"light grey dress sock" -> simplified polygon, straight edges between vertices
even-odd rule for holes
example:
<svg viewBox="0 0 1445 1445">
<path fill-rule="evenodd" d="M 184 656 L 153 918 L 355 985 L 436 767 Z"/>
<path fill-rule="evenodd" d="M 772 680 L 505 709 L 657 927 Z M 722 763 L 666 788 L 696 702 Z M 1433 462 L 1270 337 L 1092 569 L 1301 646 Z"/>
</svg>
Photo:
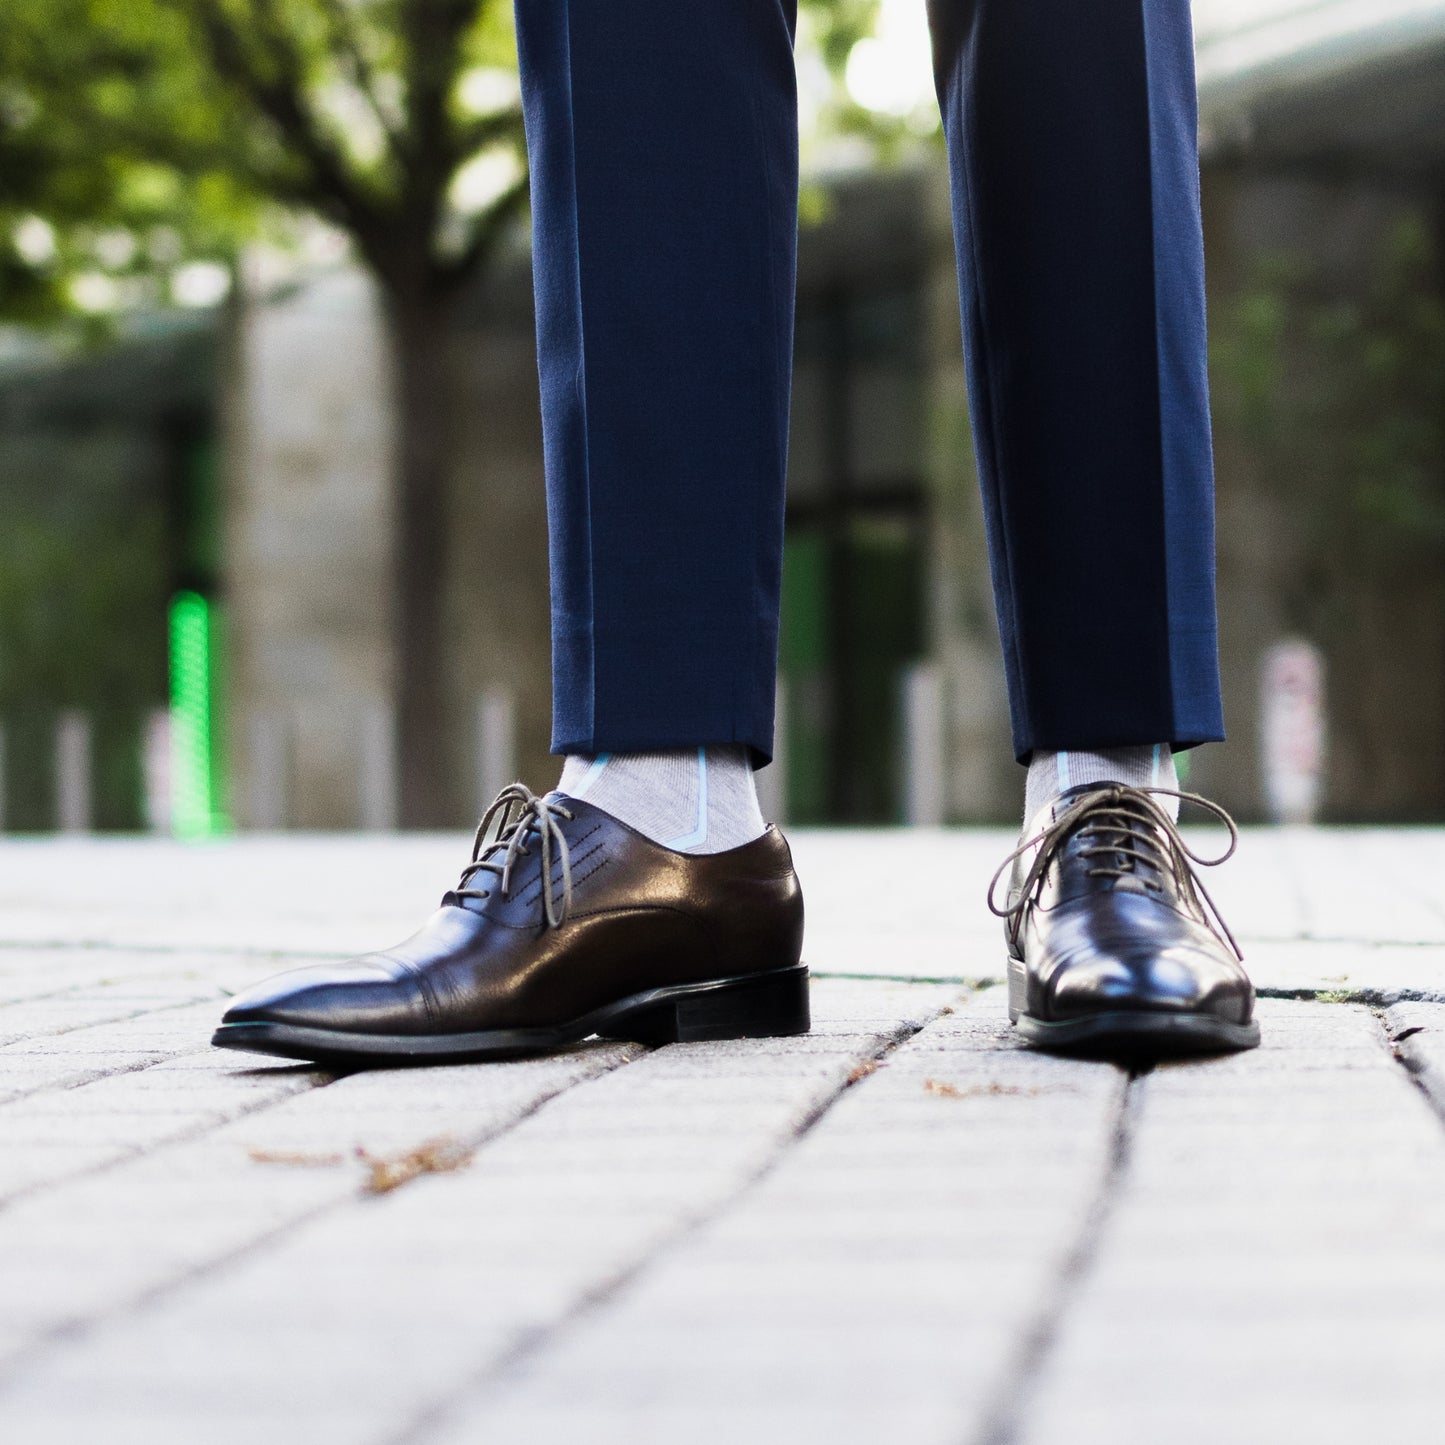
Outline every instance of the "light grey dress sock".
<svg viewBox="0 0 1445 1445">
<path fill-rule="evenodd" d="M 1040 812 L 1069 788 L 1085 783 L 1117 782 L 1132 786 L 1177 789 L 1179 784 L 1171 750 L 1166 743 L 1097 751 L 1034 751 L 1028 768 L 1024 820 L 1025 833 L 1038 832 Z M 1178 798 L 1160 797 L 1155 800 L 1177 821 L 1179 811 Z"/>
<path fill-rule="evenodd" d="M 765 831 L 748 751 L 740 745 L 651 752 L 567 756 L 557 791 L 584 800 L 660 844 L 682 852 L 699 854 L 722 852 L 754 840 Z"/>
</svg>

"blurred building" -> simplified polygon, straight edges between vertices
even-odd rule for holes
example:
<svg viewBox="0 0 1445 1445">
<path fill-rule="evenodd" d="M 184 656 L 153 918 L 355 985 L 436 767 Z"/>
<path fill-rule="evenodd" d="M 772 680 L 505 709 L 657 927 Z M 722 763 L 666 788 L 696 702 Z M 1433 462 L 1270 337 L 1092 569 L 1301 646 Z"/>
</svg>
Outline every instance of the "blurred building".
<svg viewBox="0 0 1445 1445">
<path fill-rule="evenodd" d="M 1399 820 L 1445 816 L 1445 327 L 1440 268 L 1445 200 L 1445 4 L 1405 0 L 1196 0 L 1218 456 L 1222 647 L 1231 742 L 1199 752 L 1189 781 L 1247 818 L 1263 815 L 1261 675 L 1269 649 L 1288 638 L 1313 643 L 1325 661 L 1326 816 Z M 945 174 L 940 164 L 819 179 L 801 241 L 778 767 L 762 775 L 780 812 L 795 821 L 1010 820 L 1019 806 L 969 435 Z M 387 826 L 394 819 L 388 569 L 391 538 L 386 363 L 374 303 L 361 276 L 337 271 L 279 295 L 244 296 L 198 349 L 189 376 L 153 386 L 147 425 L 168 553 L 165 576 L 217 603 L 215 737 L 227 808 L 243 827 Z M 453 339 L 452 569 L 445 586 L 454 659 L 445 740 L 454 767 L 459 825 L 510 775 L 550 783 L 546 534 L 528 261 L 515 252 L 469 297 Z M 0 457 L 14 457 L 15 398 L 30 381 L 0 379 Z M 219 456 L 221 507 L 212 510 L 200 457 Z M 112 384 L 78 371 L 60 387 L 85 397 Z M 204 407 L 181 382 L 216 376 Z M 52 442 L 80 445 L 52 416 Z"/>
</svg>

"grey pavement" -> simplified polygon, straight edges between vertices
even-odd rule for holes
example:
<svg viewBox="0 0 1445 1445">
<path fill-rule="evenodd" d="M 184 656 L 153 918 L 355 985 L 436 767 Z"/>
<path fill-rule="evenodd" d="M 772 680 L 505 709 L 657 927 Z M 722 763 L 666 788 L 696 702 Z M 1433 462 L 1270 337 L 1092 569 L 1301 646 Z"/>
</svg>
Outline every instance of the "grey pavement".
<svg viewBox="0 0 1445 1445">
<path fill-rule="evenodd" d="M 466 854 L 458 837 L 253 837 L 200 846 L 134 840 L 0 842 L 0 1439 L 22 1442 L 370 1442 L 575 1441 L 945 1442 L 966 1445 L 1376 1440 L 1382 1431 L 1439 1439 L 1445 1410 L 1445 830 L 1254 831 L 1210 884 L 1261 986 L 1264 1047 L 1250 1054 L 1133 1072 L 1019 1048 L 1003 1013 L 999 928 L 982 903 L 987 879 L 1012 840 L 1004 832 L 799 832 L 816 1026 L 808 1038 L 655 1048 L 593 1041 L 547 1059 L 343 1075 L 209 1050 L 208 1034 L 228 992 L 287 965 L 394 941 L 432 906 Z"/>
</svg>

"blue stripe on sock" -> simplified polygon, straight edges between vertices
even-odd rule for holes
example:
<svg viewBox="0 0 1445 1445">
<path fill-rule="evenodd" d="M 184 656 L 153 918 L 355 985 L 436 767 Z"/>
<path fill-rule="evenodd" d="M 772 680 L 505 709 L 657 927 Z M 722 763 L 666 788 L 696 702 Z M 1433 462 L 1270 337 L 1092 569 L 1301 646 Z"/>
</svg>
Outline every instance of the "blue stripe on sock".
<svg viewBox="0 0 1445 1445">
<path fill-rule="evenodd" d="M 1056 771 L 1059 790 L 1061 794 L 1067 791 L 1070 786 L 1068 762 L 1068 752 L 1060 750 L 1056 755 Z"/>
<path fill-rule="evenodd" d="M 583 799 L 601 775 L 611 757 L 609 753 L 602 753 L 597 756 L 576 788 L 570 791 L 569 796 L 579 799 Z"/>
<path fill-rule="evenodd" d="M 683 849 L 700 845 L 706 841 L 708 833 L 708 790 L 706 756 L 705 748 L 698 747 L 698 797 L 696 826 L 691 833 L 668 842 L 664 846 L 674 849 Z"/>
</svg>

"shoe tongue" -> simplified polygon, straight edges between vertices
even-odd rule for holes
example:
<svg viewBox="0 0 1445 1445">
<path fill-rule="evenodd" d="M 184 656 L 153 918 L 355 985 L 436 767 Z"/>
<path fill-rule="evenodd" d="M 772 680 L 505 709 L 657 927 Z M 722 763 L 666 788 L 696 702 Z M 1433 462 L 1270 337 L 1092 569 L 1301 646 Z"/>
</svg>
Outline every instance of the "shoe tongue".
<svg viewBox="0 0 1445 1445">
<path fill-rule="evenodd" d="M 1054 805 L 1060 815 L 1065 808 L 1084 795 L 1115 789 L 1131 791 L 1140 791 L 1130 785 L 1110 780 L 1101 780 L 1076 784 L 1059 794 L 1055 800 Z"/>
</svg>

